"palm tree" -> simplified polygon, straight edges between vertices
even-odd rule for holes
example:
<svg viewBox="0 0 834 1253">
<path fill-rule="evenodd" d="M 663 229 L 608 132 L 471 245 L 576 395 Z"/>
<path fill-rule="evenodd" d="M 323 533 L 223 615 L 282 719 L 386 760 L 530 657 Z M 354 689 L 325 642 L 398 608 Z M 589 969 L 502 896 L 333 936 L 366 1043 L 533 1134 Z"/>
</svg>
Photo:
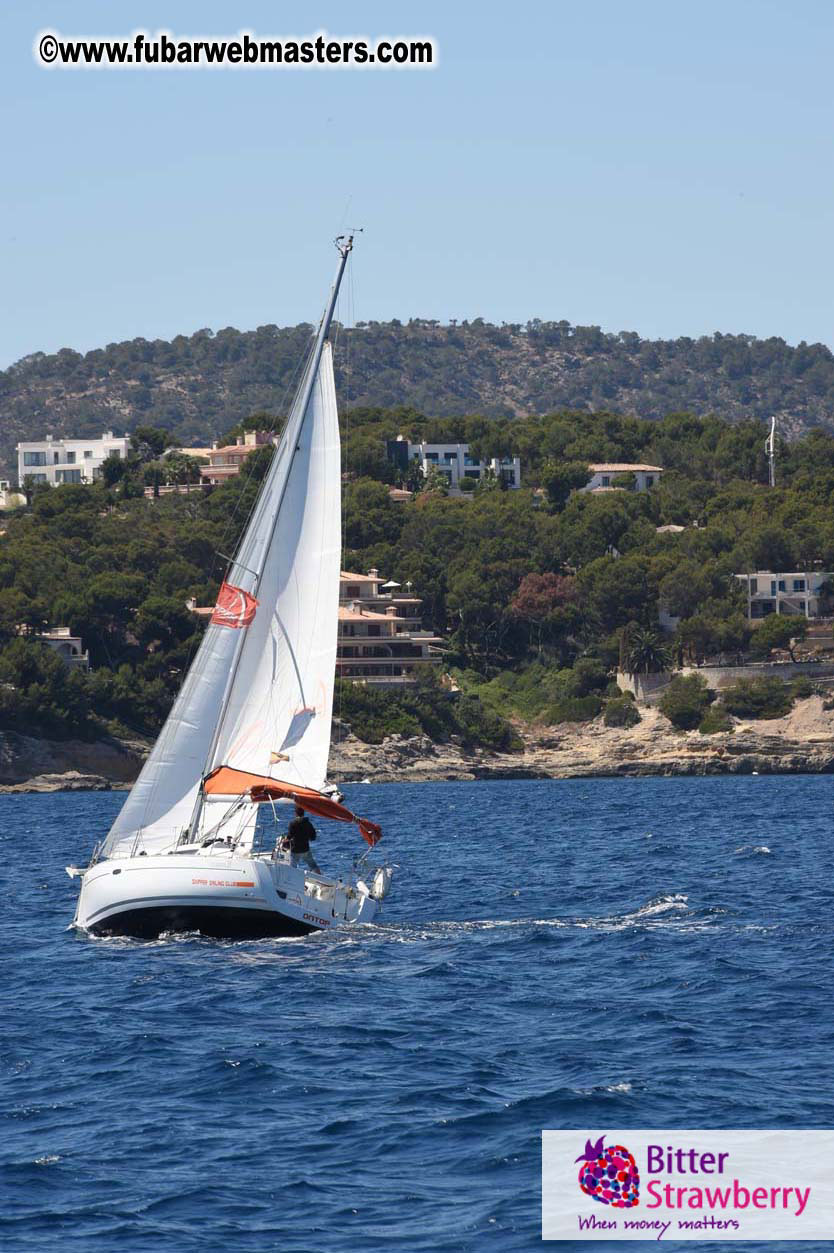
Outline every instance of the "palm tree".
<svg viewBox="0 0 834 1253">
<path fill-rule="evenodd" d="M 659 673 L 670 668 L 671 662 L 670 650 L 655 630 L 639 626 L 635 626 L 629 631 L 625 642 L 626 671 L 633 675 Z"/>
</svg>

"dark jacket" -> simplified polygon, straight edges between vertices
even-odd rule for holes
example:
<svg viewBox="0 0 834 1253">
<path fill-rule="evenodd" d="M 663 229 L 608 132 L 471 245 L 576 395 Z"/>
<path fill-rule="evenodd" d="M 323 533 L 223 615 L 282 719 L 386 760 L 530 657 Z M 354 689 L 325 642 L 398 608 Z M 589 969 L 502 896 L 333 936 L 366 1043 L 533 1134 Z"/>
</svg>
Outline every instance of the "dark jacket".
<svg viewBox="0 0 834 1253">
<path fill-rule="evenodd" d="M 310 842 L 316 839 L 316 833 L 311 821 L 305 816 L 301 817 L 295 816 L 289 824 L 288 833 L 291 853 L 302 854 L 309 850 Z"/>
</svg>

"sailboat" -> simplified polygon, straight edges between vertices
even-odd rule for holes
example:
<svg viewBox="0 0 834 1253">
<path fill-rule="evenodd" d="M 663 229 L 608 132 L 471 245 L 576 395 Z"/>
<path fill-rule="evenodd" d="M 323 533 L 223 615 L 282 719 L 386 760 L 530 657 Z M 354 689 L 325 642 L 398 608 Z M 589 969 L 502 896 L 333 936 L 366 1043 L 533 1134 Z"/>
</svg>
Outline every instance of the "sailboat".
<svg viewBox="0 0 834 1253">
<path fill-rule="evenodd" d="M 327 779 L 336 656 L 341 539 L 341 458 L 330 328 L 353 237 L 338 237 L 339 267 L 284 430 L 234 558 L 229 565 L 203 640 L 162 730 L 117 819 L 85 869 L 66 867 L 82 881 L 73 925 L 87 932 L 151 938 L 167 932 L 192 931 L 219 938 L 294 936 L 373 921 L 390 886 L 392 867 L 367 861 L 382 835 L 379 825 L 352 812 L 335 797 Z M 307 815 L 354 825 L 368 846 L 348 873 L 335 879 L 296 864 L 281 835 L 282 802 L 301 806 Z"/>
</svg>

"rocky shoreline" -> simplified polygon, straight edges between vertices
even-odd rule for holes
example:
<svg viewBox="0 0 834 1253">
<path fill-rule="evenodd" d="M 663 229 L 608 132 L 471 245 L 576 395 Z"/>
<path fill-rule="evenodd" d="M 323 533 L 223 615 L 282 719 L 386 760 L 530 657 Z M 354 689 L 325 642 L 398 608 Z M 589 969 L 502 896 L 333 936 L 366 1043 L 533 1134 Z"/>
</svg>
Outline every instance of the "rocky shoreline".
<svg viewBox="0 0 834 1253">
<path fill-rule="evenodd" d="M 482 751 L 468 752 L 460 745 L 434 744 L 426 737 L 389 737 L 379 746 L 365 745 L 351 736 L 332 748 L 329 777 L 335 781 L 408 782 L 495 779 L 675 776 L 725 774 L 834 773 L 834 711 L 825 711 L 819 696 L 800 702 L 786 718 L 754 722 L 737 720 L 733 731 L 703 737 L 698 731 L 678 733 L 656 709 L 642 709 L 642 722 L 632 729 L 606 728 L 600 718 L 589 724 L 569 724 L 547 729 L 516 725 L 525 747 L 518 753 L 490 754 Z"/>
<path fill-rule="evenodd" d="M 590 723 L 544 728 L 516 724 L 524 748 L 518 752 L 494 754 L 481 749 L 467 750 L 461 743 L 435 743 L 426 736 L 388 736 L 381 745 L 368 745 L 349 734 L 332 745 L 329 776 L 332 782 L 426 782 L 519 779 L 810 773 L 834 773 L 834 711 L 824 709 L 821 696 L 797 702 L 790 714 L 781 719 L 756 721 L 736 720 L 733 731 L 704 736 L 697 731 L 678 733 L 656 709 L 641 709 L 642 722 L 632 729 L 606 728 L 600 718 Z M 30 793 L 75 790 L 129 789 L 149 746 L 135 741 L 110 741 L 99 744 L 44 741 L 7 733 L 0 735 L 0 793 Z"/>
<path fill-rule="evenodd" d="M 0 732 L 0 794 L 51 792 L 62 790 L 92 790 L 129 789 L 138 774 L 150 746 L 145 741 L 110 739 L 92 742 L 77 740 L 55 741 L 28 736 L 13 732 Z"/>
</svg>

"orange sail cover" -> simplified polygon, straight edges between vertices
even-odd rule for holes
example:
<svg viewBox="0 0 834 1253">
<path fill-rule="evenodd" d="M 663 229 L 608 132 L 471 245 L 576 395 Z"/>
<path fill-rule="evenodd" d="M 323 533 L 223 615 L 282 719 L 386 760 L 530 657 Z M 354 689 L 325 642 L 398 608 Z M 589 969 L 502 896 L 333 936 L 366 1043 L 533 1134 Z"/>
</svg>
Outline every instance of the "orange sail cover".
<svg viewBox="0 0 834 1253">
<path fill-rule="evenodd" d="M 355 815 L 345 807 L 315 790 L 226 766 L 221 766 L 212 771 L 203 781 L 204 794 L 229 796 L 249 793 L 253 802 L 262 802 L 284 798 L 292 799 L 307 811 L 321 817 L 339 821 L 356 823 L 363 837 L 369 845 L 374 846 L 382 837 L 382 831 L 378 824 Z"/>
</svg>

